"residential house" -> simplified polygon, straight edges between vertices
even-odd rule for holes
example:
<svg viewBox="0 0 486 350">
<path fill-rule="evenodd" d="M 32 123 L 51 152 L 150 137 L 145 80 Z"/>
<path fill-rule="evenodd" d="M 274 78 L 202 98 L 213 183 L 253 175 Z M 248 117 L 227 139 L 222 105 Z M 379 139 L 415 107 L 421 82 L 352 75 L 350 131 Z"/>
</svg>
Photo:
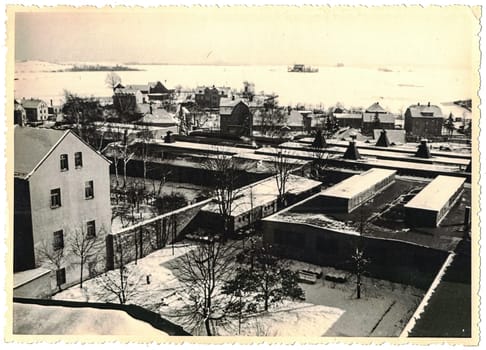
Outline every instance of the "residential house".
<svg viewBox="0 0 486 350">
<path fill-rule="evenodd" d="M 43 266 L 52 269 L 55 285 L 71 284 L 79 281 L 79 267 L 74 256 L 70 255 L 68 247 L 71 238 L 82 232 L 90 239 L 97 239 L 101 251 L 92 260 L 87 262 L 83 270 L 86 277 L 96 269 L 104 268 L 103 252 L 104 236 L 111 231 L 110 185 L 109 169 L 110 162 L 70 130 L 64 131 L 49 129 L 16 126 L 14 130 L 14 271 L 18 272 Z M 41 257 L 46 253 L 50 254 L 63 252 L 64 257 L 59 264 L 53 264 Z"/>
<path fill-rule="evenodd" d="M 170 99 L 174 92 L 174 90 L 172 89 L 168 89 L 159 81 L 155 82 L 149 82 L 148 84 L 149 88 L 148 95 L 148 100 L 151 101 L 164 101 Z"/>
<path fill-rule="evenodd" d="M 219 108 L 221 98 L 227 98 L 228 94 L 227 89 L 222 89 L 216 88 L 214 85 L 210 88 L 202 86 L 197 88 L 195 94 L 195 101 L 200 108 L 214 110 Z"/>
<path fill-rule="evenodd" d="M 27 122 L 26 110 L 25 109 L 17 100 L 14 100 L 14 124 L 17 125 L 25 126 Z"/>
<path fill-rule="evenodd" d="M 407 135 L 414 136 L 418 138 L 427 138 L 442 135 L 442 128 L 444 120 L 444 117 L 440 108 L 436 105 L 431 105 L 430 102 L 426 105 L 422 105 L 419 103 L 408 107 L 405 113 L 405 130 Z"/>
<path fill-rule="evenodd" d="M 361 129 L 362 125 L 362 122 L 363 118 L 362 113 L 336 113 L 334 115 L 338 123 L 339 127 L 348 127 L 356 129 Z"/>
<path fill-rule="evenodd" d="M 241 100 L 236 100 L 228 99 L 220 104 L 220 130 L 222 134 L 239 137 L 243 136 L 250 137 L 252 136 L 253 120 L 249 105 L 245 102 Z"/>
<path fill-rule="evenodd" d="M 361 130 L 362 134 L 367 135 L 372 135 L 375 128 L 380 130 L 387 129 L 394 129 L 396 116 L 388 112 L 376 102 L 365 110 L 363 114 L 362 126 Z"/>
<path fill-rule="evenodd" d="M 45 121 L 48 119 L 48 107 L 47 103 L 42 100 L 38 99 L 22 99 L 21 103 L 26 112 L 27 122 L 32 123 L 37 123 Z"/>
</svg>

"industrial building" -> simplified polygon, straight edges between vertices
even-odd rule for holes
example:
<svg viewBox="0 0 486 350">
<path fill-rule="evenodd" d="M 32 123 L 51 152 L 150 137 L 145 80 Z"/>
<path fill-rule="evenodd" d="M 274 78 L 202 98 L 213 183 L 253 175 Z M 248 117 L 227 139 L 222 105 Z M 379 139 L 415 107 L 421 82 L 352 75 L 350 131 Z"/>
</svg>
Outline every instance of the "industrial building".
<svg viewBox="0 0 486 350">
<path fill-rule="evenodd" d="M 277 204 L 279 193 L 274 176 L 240 189 L 236 191 L 235 197 L 232 202 L 230 231 L 235 232 L 258 221 L 263 218 L 273 214 L 277 211 Z M 321 182 L 294 175 L 289 175 L 286 185 L 285 196 L 288 204 L 293 204 L 320 191 Z M 202 208 L 200 215 L 200 222 L 201 226 L 215 229 L 223 229 L 223 223 L 217 202 L 213 201 Z"/>
<path fill-rule="evenodd" d="M 324 208 L 334 211 L 341 211 L 350 212 L 359 206 L 364 202 L 370 199 L 389 185 L 394 182 L 396 171 L 378 168 L 373 168 L 361 174 L 353 176 L 343 181 L 332 187 L 325 190 L 321 193 L 321 198 Z"/>
<path fill-rule="evenodd" d="M 439 175 L 425 187 L 413 198 L 404 206 L 406 219 L 407 223 L 412 226 L 416 226 L 437 227 L 441 221 L 446 215 L 455 203 L 462 193 L 466 179 L 462 177 L 456 177 Z"/>
</svg>

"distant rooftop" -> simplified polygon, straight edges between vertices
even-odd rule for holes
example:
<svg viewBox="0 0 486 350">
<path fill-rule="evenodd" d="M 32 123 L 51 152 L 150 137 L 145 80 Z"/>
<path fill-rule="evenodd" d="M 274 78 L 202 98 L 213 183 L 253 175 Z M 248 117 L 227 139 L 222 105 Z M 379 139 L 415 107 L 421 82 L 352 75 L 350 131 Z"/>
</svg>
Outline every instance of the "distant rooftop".
<svg viewBox="0 0 486 350">
<path fill-rule="evenodd" d="M 37 108 L 39 104 L 44 103 L 46 103 L 45 102 L 39 99 L 24 99 L 26 100 L 22 100 L 21 103 L 23 107 L 28 109 L 29 108 Z"/>
<path fill-rule="evenodd" d="M 433 210 L 440 210 L 457 190 L 464 185 L 466 179 L 462 177 L 456 177 L 439 175 L 431 182 L 419 193 L 404 206 L 406 207 Z"/>
<path fill-rule="evenodd" d="M 429 117 L 438 117 L 443 118 L 442 110 L 436 105 L 431 105 L 430 103 L 424 105 L 420 104 L 412 105 L 408 107 L 408 110 L 413 118 Z"/>
<path fill-rule="evenodd" d="M 379 102 L 375 102 L 375 103 L 371 105 L 371 106 L 366 109 L 366 112 L 371 113 L 387 113 L 387 111 L 381 106 L 380 106 Z"/>
</svg>

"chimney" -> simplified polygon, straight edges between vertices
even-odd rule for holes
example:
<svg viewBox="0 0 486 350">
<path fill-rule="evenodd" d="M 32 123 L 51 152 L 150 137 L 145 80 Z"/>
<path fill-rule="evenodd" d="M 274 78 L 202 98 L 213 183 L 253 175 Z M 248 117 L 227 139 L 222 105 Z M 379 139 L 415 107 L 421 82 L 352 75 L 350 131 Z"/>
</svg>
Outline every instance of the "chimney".
<svg viewBox="0 0 486 350">
<path fill-rule="evenodd" d="M 422 139 L 416 153 L 415 152 L 415 157 L 424 158 L 431 158 L 431 156 L 429 148 L 427 144 L 427 139 Z"/>
<path fill-rule="evenodd" d="M 430 103 L 429 101 L 427 106 L 430 107 Z"/>
<path fill-rule="evenodd" d="M 390 142 L 389 140 L 385 129 L 383 129 L 377 141 L 376 146 L 383 147 L 388 147 L 390 146 Z"/>
<path fill-rule="evenodd" d="M 50 99 L 50 106 L 53 107 L 53 101 L 54 100 Z"/>
<path fill-rule="evenodd" d="M 361 159 L 361 157 L 356 146 L 356 135 L 351 135 L 352 140 L 350 140 L 348 147 L 343 156 L 344 159 L 356 160 Z"/>
<path fill-rule="evenodd" d="M 149 103 L 149 109 L 151 115 L 153 111 L 152 108 L 152 103 Z"/>
</svg>

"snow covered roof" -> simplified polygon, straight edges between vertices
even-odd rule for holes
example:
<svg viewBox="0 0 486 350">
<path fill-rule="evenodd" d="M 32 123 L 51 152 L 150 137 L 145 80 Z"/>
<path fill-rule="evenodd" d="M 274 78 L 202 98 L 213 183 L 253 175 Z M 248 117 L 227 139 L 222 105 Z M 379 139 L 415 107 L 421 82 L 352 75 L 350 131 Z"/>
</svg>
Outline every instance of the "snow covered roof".
<svg viewBox="0 0 486 350">
<path fill-rule="evenodd" d="M 394 123 L 396 118 L 396 116 L 390 113 L 385 113 L 371 112 L 369 113 L 367 112 L 363 114 L 363 122 L 374 122 L 375 116 L 377 116 L 381 124 L 382 123 Z"/>
<path fill-rule="evenodd" d="M 439 175 L 425 187 L 413 198 L 404 206 L 407 208 L 425 209 L 437 211 L 443 208 L 445 204 L 449 201 L 451 197 L 458 189 L 462 187 L 466 179 L 462 177 L 458 177 Z"/>
<path fill-rule="evenodd" d="M 247 187 L 238 193 L 237 197 L 233 200 L 232 207 L 232 216 L 238 216 L 254 208 L 274 202 L 278 196 L 278 190 L 276 181 L 274 177 L 268 179 Z M 306 178 L 294 175 L 290 175 L 286 184 L 286 193 L 296 195 L 304 192 L 321 185 L 321 182 Z M 205 206 L 202 210 L 218 213 L 219 209 L 218 204 L 214 201 Z"/>
<path fill-rule="evenodd" d="M 326 196 L 342 198 L 348 199 L 352 198 L 358 194 L 368 189 L 372 186 L 386 178 L 395 174 L 396 172 L 395 170 L 391 170 L 379 168 L 373 168 L 359 175 L 355 175 L 321 192 L 321 195 Z"/>
<path fill-rule="evenodd" d="M 362 114 L 360 113 L 338 113 L 334 115 L 338 120 L 341 119 L 362 119 Z"/>
<path fill-rule="evenodd" d="M 14 283 L 13 287 L 16 288 L 36 279 L 50 273 L 50 270 L 46 268 L 40 267 L 35 269 L 31 269 L 15 273 L 14 273 L 13 277 Z"/>
<path fill-rule="evenodd" d="M 127 313 L 121 310 L 84 307 L 51 306 L 34 304 L 28 304 L 13 302 L 13 334 L 66 335 L 111 335 L 136 336 L 140 335 L 156 337 L 164 337 L 169 336 L 169 334 L 155 328 L 148 323 L 134 318 Z"/>
<path fill-rule="evenodd" d="M 32 172 L 36 167 L 55 145 L 62 140 L 69 131 L 39 128 L 25 127 L 16 126 L 14 129 L 14 172 L 15 176 L 25 176 Z"/>
<path fill-rule="evenodd" d="M 387 112 L 384 108 L 379 105 L 379 102 L 375 102 L 375 103 L 371 105 L 371 106 L 366 109 L 366 112 L 371 113 L 387 113 Z"/>
<path fill-rule="evenodd" d="M 436 105 L 432 105 L 428 104 L 426 105 L 422 105 L 416 104 L 418 105 L 412 105 L 408 107 L 408 110 L 410 114 L 413 118 L 429 117 L 438 117 L 443 118 L 442 110 Z"/>
<path fill-rule="evenodd" d="M 168 112 L 164 109 L 153 108 L 152 113 L 148 113 L 143 116 L 142 118 L 137 121 L 137 123 L 144 124 L 170 125 L 177 125 L 178 123 L 173 114 Z"/>
<path fill-rule="evenodd" d="M 39 104 L 44 103 L 42 104 L 46 104 L 45 102 L 39 99 L 25 99 L 27 100 L 22 100 L 21 103 L 24 108 L 29 109 L 38 108 Z"/>
</svg>

